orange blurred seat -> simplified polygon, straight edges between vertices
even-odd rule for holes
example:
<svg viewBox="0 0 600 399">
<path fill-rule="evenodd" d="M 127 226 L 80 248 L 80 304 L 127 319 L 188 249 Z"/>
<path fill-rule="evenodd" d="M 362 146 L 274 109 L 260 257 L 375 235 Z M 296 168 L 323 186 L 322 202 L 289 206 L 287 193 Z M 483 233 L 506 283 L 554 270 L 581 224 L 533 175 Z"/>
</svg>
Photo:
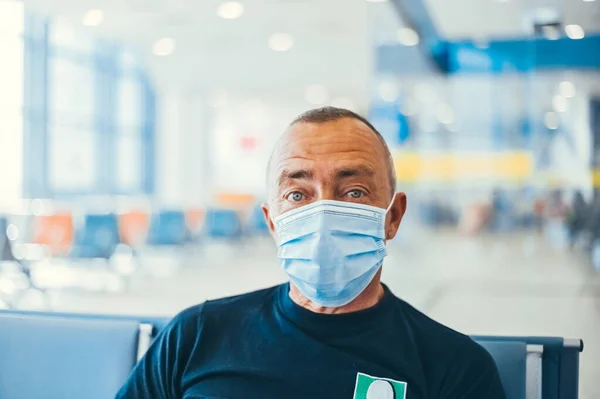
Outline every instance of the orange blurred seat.
<svg viewBox="0 0 600 399">
<path fill-rule="evenodd" d="M 225 193 L 218 193 L 215 199 L 217 205 L 225 208 L 242 209 L 250 210 L 256 202 L 256 197 L 251 194 Z"/>
<path fill-rule="evenodd" d="M 119 215 L 119 232 L 122 242 L 132 247 L 143 243 L 147 235 L 149 224 L 149 218 L 148 214 L 142 211 L 132 211 L 130 212 Z"/>
<path fill-rule="evenodd" d="M 37 216 L 35 221 L 34 236 L 33 243 L 47 246 L 53 256 L 59 256 L 66 255 L 71 247 L 73 240 L 74 233 L 73 218 L 72 213 L 60 213 L 60 214 Z"/>
<path fill-rule="evenodd" d="M 188 209 L 185 213 L 185 217 L 188 228 L 191 232 L 197 231 L 201 226 L 204 217 L 204 213 L 202 209 L 194 208 L 192 209 Z"/>
</svg>

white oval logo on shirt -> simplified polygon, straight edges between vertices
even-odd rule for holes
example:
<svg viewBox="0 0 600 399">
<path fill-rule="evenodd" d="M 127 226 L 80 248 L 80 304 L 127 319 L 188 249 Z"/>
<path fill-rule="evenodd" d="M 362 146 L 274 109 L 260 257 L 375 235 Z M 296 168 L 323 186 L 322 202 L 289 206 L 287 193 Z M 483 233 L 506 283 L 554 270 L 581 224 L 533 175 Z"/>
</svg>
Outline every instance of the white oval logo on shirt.
<svg viewBox="0 0 600 399">
<path fill-rule="evenodd" d="M 367 392 L 366 399 L 395 399 L 395 393 L 393 385 L 389 381 L 381 380 L 377 380 L 372 382 L 369 387 Z"/>
</svg>

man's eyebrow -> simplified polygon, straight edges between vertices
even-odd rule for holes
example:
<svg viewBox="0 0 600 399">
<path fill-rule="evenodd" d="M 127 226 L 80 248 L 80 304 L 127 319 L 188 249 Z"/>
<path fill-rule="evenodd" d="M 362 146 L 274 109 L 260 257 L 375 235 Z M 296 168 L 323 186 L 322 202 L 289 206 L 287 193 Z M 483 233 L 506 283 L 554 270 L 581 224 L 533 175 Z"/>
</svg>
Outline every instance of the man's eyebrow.
<svg viewBox="0 0 600 399">
<path fill-rule="evenodd" d="M 284 169 L 280 174 L 278 178 L 278 185 L 281 185 L 284 181 L 289 180 L 293 180 L 312 179 L 314 174 L 313 175 L 313 171 L 304 169 L 292 170 Z"/>
<path fill-rule="evenodd" d="M 341 179 L 349 177 L 364 176 L 371 177 L 375 175 L 374 170 L 370 168 L 365 166 L 354 168 L 343 168 L 338 170 L 334 172 L 336 179 Z"/>
</svg>

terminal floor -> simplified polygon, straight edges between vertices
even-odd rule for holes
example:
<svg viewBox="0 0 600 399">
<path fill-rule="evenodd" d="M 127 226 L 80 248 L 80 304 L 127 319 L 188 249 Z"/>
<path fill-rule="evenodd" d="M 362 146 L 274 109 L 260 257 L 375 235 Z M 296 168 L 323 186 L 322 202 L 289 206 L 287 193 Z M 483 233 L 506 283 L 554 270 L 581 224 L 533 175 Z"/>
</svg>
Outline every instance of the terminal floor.
<svg viewBox="0 0 600 399">
<path fill-rule="evenodd" d="M 422 231 L 390 243 L 389 255 L 384 264 L 383 280 L 395 294 L 412 304 L 433 318 L 457 330 L 470 334 L 507 335 L 552 335 L 584 339 L 585 347 L 581 360 L 581 380 L 580 399 L 600 399 L 600 275 L 592 271 L 583 255 L 564 249 L 553 249 L 542 236 L 533 234 L 487 235 L 466 238 L 451 232 L 428 232 Z M 240 293 L 276 284 L 286 279 L 276 263 L 274 246 L 267 240 L 252 240 L 233 246 L 214 243 L 201 250 L 190 251 L 174 259 L 171 253 L 141 257 L 142 272 L 135 276 L 128 290 L 120 293 L 99 293 L 64 291 L 52 291 L 51 298 L 54 309 L 65 311 L 165 315 L 171 315 L 186 307 L 207 299 Z"/>
</svg>

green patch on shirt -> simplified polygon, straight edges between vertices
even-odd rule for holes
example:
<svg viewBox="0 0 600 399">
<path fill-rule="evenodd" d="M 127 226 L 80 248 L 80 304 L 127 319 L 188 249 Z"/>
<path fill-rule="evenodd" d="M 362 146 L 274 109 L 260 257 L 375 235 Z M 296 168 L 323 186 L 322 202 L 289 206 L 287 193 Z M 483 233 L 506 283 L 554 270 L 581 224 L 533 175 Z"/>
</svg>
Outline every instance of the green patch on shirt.
<svg viewBox="0 0 600 399">
<path fill-rule="evenodd" d="M 373 377 L 362 373 L 357 373 L 357 377 L 353 399 L 405 399 L 406 397 L 407 383 L 386 378 Z"/>
</svg>

